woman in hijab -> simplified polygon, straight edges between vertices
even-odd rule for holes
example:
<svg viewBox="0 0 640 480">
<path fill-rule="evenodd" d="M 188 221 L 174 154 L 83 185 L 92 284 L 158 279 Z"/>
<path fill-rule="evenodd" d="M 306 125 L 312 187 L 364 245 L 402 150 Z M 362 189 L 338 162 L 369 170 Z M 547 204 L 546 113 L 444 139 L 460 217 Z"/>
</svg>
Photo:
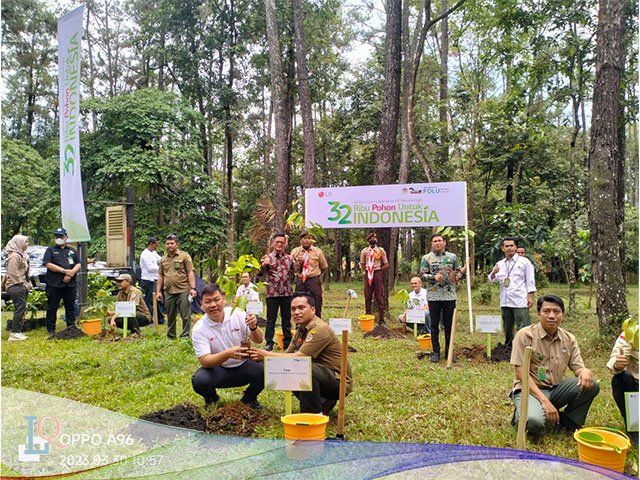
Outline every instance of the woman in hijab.
<svg viewBox="0 0 640 480">
<path fill-rule="evenodd" d="M 16 235 L 7 243 L 6 250 L 8 254 L 6 280 L 6 289 L 12 300 L 15 308 L 11 326 L 10 341 L 17 341 L 26 340 L 27 338 L 22 332 L 24 315 L 26 310 L 26 306 L 28 293 L 31 288 L 31 284 L 29 278 L 29 256 L 27 252 L 28 242 L 28 236 Z"/>
</svg>

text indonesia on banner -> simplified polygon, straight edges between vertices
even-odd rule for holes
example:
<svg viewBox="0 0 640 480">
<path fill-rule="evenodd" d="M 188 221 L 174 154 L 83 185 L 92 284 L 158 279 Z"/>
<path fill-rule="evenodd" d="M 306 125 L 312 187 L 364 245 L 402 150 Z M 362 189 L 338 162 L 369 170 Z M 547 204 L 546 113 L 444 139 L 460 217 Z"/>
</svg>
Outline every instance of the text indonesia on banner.
<svg viewBox="0 0 640 480">
<path fill-rule="evenodd" d="M 327 188 L 313 188 L 305 190 L 305 216 L 307 225 L 318 224 L 325 228 L 364 228 L 446 226 L 466 226 L 466 182 L 450 182 L 448 183 L 381 185 Z"/>
<path fill-rule="evenodd" d="M 60 124 L 60 182 L 62 225 L 67 230 L 70 241 L 81 242 L 90 240 L 85 211 L 82 187 L 80 161 L 79 123 L 80 115 L 79 105 L 80 101 L 80 72 L 82 25 L 84 5 L 58 19 L 59 88 Z"/>
</svg>

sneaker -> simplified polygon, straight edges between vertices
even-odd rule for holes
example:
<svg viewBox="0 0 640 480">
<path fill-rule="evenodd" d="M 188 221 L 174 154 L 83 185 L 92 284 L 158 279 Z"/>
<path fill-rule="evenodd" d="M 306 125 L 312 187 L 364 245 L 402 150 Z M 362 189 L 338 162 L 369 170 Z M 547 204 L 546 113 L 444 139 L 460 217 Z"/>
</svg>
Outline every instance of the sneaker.
<svg viewBox="0 0 640 480">
<path fill-rule="evenodd" d="M 20 336 L 22 340 L 26 340 L 28 337 L 21 332 L 20 332 L 16 334 Z"/>
<path fill-rule="evenodd" d="M 385 320 L 380 320 L 378 323 L 378 325 L 382 326 L 386 326 L 386 324 Z"/>
<path fill-rule="evenodd" d="M 267 351 L 272 351 L 274 346 L 274 344 L 266 344 L 265 349 Z"/>
<path fill-rule="evenodd" d="M 438 363 L 440 359 L 440 357 L 439 353 L 433 353 L 430 358 L 431 362 L 436 363 Z"/>
<path fill-rule="evenodd" d="M 26 336 L 25 336 L 20 333 L 10 333 L 8 340 L 11 341 L 21 341 L 26 340 Z"/>
<path fill-rule="evenodd" d="M 264 408 L 257 400 L 249 401 L 245 401 L 245 399 L 241 399 L 241 404 L 242 402 L 245 406 L 246 405 L 255 410 L 261 410 Z"/>
<path fill-rule="evenodd" d="M 215 397 L 212 398 L 207 400 L 206 398 L 205 401 L 205 407 L 208 407 L 216 405 L 220 400 L 219 394 L 218 396 L 216 393 Z"/>
</svg>

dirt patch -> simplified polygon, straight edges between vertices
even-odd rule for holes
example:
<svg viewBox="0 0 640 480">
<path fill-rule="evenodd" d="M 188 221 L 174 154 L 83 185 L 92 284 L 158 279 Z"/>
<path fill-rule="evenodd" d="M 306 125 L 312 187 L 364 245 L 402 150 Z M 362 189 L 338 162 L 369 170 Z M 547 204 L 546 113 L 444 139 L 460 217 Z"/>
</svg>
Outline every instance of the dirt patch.
<svg viewBox="0 0 640 480">
<path fill-rule="evenodd" d="M 364 338 L 388 339 L 401 338 L 405 338 L 405 334 L 402 332 L 402 328 L 396 328 L 390 329 L 383 325 L 377 325 L 373 330 L 368 332 L 364 333 Z"/>
<path fill-rule="evenodd" d="M 504 361 L 509 362 L 511 357 L 511 349 L 509 346 L 499 343 L 491 352 L 491 361 L 498 362 Z"/>
<path fill-rule="evenodd" d="M 59 332 L 58 332 L 53 335 L 49 337 L 49 339 L 62 340 L 67 340 L 81 338 L 87 336 L 82 332 L 83 331 L 72 325 Z"/>
<path fill-rule="evenodd" d="M 455 349 L 456 356 L 458 356 L 467 358 L 475 362 L 481 363 L 486 362 L 486 347 L 483 345 L 466 345 Z"/>
<path fill-rule="evenodd" d="M 201 431 L 209 433 L 239 436 L 252 436 L 257 426 L 265 424 L 270 420 L 266 412 L 255 410 L 243 403 L 239 402 L 227 404 L 214 410 L 210 410 L 202 414 L 199 407 L 190 403 L 185 403 L 172 408 L 146 414 L 140 417 L 141 419 L 161 424 Z"/>
<path fill-rule="evenodd" d="M 134 342 L 142 339 L 141 335 L 134 333 L 130 333 L 127 337 L 123 338 L 122 334 L 118 334 L 111 330 L 107 330 L 103 329 L 101 333 L 95 337 L 96 341 L 103 343 L 126 342 Z"/>
</svg>

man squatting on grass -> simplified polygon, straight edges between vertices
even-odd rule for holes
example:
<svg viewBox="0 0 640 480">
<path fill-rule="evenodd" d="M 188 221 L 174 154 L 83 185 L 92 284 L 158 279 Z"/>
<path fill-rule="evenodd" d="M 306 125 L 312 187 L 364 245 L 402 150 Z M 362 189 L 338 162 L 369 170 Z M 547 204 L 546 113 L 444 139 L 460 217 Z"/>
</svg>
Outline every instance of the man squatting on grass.
<svg viewBox="0 0 640 480">
<path fill-rule="evenodd" d="M 285 353 L 280 353 L 259 349 L 250 351 L 251 358 L 257 361 L 261 361 L 268 356 L 279 357 L 312 356 L 312 391 L 293 392 L 300 401 L 300 413 L 319 413 L 328 414 L 337 402 L 339 395 L 341 359 L 341 344 L 333 330 L 323 321 L 315 315 L 315 298 L 308 293 L 302 292 L 293 295 L 291 305 L 291 311 L 292 317 L 297 326 L 296 333 Z M 352 370 L 347 362 L 346 383 L 346 394 L 352 391 Z"/>
<path fill-rule="evenodd" d="M 510 363 L 515 367 L 515 381 L 511 396 L 515 405 L 513 424 L 518 423 L 521 398 L 521 382 L 524 373 L 522 369 L 525 348 L 530 345 L 533 349 L 529 371 L 530 381 L 530 390 L 527 421 L 527 430 L 531 433 L 540 433 L 546 424 L 558 425 L 571 432 L 583 426 L 591 404 L 599 392 L 599 384 L 594 382 L 591 370 L 585 368 L 581 353 L 574 335 L 560 327 L 564 316 L 564 304 L 561 298 L 555 295 L 540 296 L 537 302 L 539 323 L 522 328 L 518 331 L 514 340 Z M 578 377 L 561 380 L 567 367 Z M 564 412 L 558 411 L 565 406 Z"/>
<path fill-rule="evenodd" d="M 264 387 L 264 374 L 262 365 L 249 358 L 250 347 L 240 345 L 248 338 L 258 344 L 264 341 L 263 333 L 257 325 L 256 317 L 239 309 L 225 308 L 225 298 L 224 293 L 217 284 L 207 284 L 202 291 L 202 306 L 205 314 L 192 329 L 192 341 L 195 353 L 202 367 L 197 370 L 191 379 L 194 391 L 204 397 L 207 406 L 218 402 L 220 398 L 216 391 L 217 388 L 241 387 L 248 384 L 241 401 L 255 409 L 263 408 L 256 399 Z"/>
</svg>

